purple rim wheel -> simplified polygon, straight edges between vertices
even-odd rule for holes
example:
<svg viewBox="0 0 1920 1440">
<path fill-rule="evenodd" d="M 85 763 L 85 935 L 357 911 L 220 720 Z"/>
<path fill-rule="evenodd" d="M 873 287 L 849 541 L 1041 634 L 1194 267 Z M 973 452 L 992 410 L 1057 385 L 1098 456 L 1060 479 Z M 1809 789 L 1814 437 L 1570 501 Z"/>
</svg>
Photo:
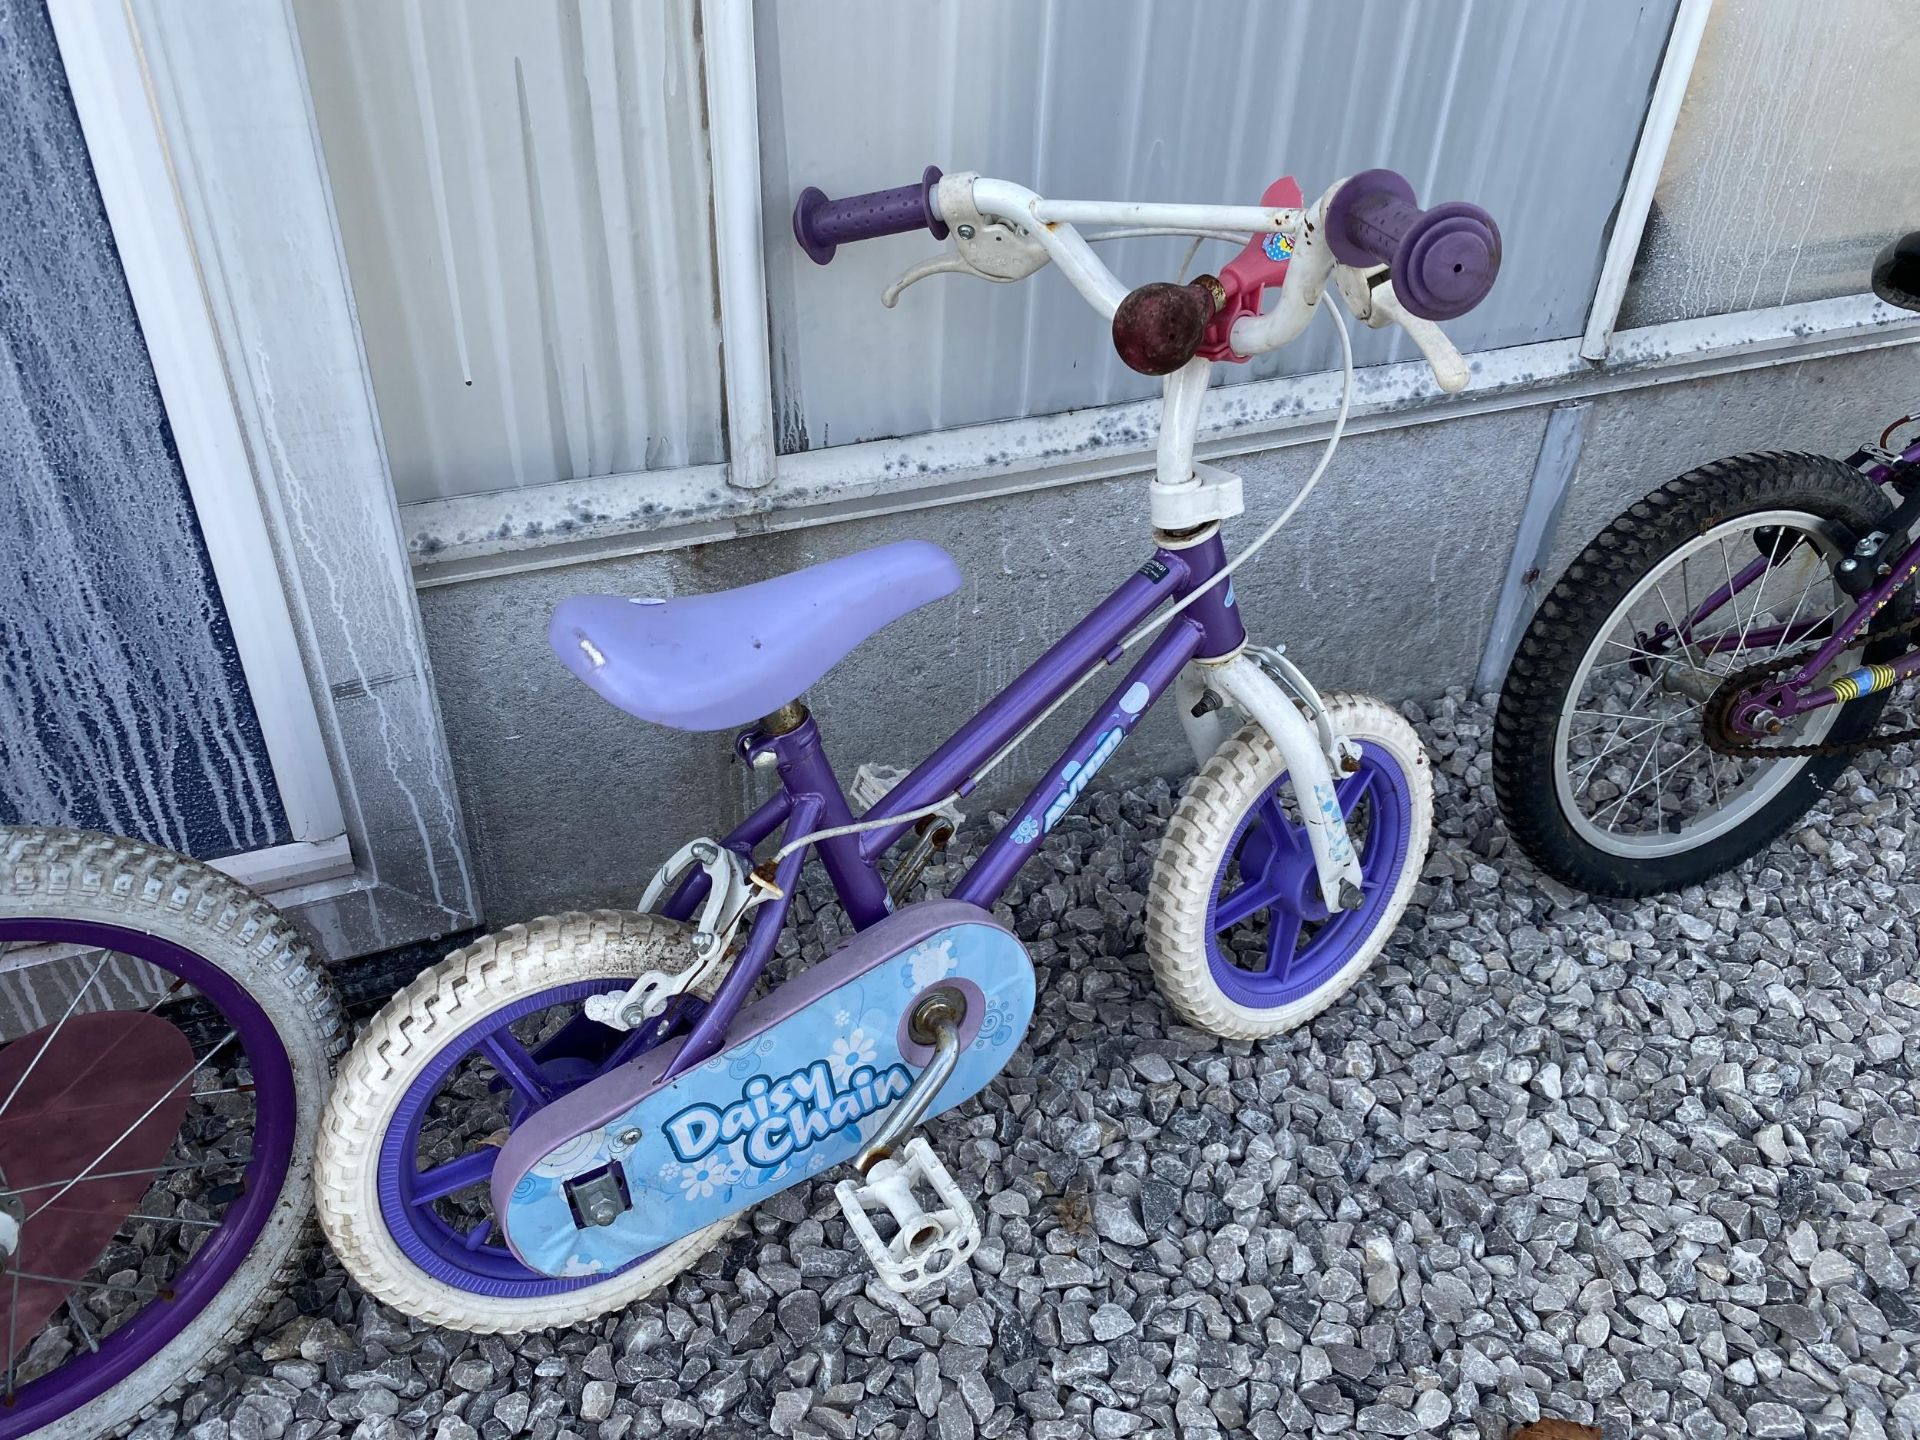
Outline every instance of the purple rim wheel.
<svg viewBox="0 0 1920 1440">
<path fill-rule="evenodd" d="M 202 956 L 158 937 L 108 924 L 76 920 L 23 918 L 0 920 L 0 944 L 69 943 L 130 956 L 185 981 L 218 1010 L 239 1041 L 253 1077 L 255 1103 L 253 1149 L 244 1177 L 244 1189 L 227 1207 L 206 1241 L 173 1279 L 169 1290 L 98 1342 L 99 1349 L 80 1353 L 54 1370 L 17 1388 L 11 1404 L 0 1409 L 0 1440 L 27 1435 L 90 1403 L 153 1359 L 208 1306 L 240 1269 L 282 1197 L 296 1130 L 297 1104 L 292 1064 L 284 1044 L 268 1015 L 234 978 Z"/>
<path fill-rule="evenodd" d="M 1337 781 L 1338 803 L 1350 826 L 1364 805 L 1368 823 L 1360 858 L 1366 896 L 1359 908 L 1329 916 L 1320 894 L 1317 874 L 1305 828 L 1287 817 L 1279 801 L 1287 783 L 1284 773 L 1240 819 L 1215 879 L 1207 917 L 1209 967 L 1214 980 L 1229 1000 L 1248 1008 L 1273 1009 L 1302 1000 L 1341 972 L 1380 924 L 1410 851 L 1413 807 L 1408 777 L 1390 753 L 1378 745 L 1362 742 L 1359 770 Z M 1263 915 L 1268 917 L 1262 968 L 1240 965 L 1221 943 L 1222 935 Z M 1228 888 L 1237 866 L 1238 882 Z"/>
<path fill-rule="evenodd" d="M 522 1299 L 562 1293 L 603 1282 L 648 1258 L 641 1255 L 618 1270 L 587 1276 L 556 1278 L 535 1271 L 516 1258 L 500 1239 L 491 1216 L 463 1230 L 439 1213 L 437 1202 L 470 1189 L 489 1186 L 499 1148 L 485 1144 L 424 1171 L 419 1168 L 420 1139 L 434 1100 L 468 1060 L 486 1064 L 511 1093 L 510 1122 L 514 1126 L 549 1102 L 633 1058 L 664 1038 L 664 1034 L 624 1036 L 579 1017 L 530 1053 L 510 1031 L 514 1023 L 555 1006 L 578 1006 L 590 995 L 624 988 L 628 981 L 580 981 L 534 993 L 476 1022 L 436 1053 L 402 1096 L 381 1137 L 378 1192 L 383 1221 L 401 1252 L 430 1277 L 469 1292 L 501 1299 Z"/>
</svg>

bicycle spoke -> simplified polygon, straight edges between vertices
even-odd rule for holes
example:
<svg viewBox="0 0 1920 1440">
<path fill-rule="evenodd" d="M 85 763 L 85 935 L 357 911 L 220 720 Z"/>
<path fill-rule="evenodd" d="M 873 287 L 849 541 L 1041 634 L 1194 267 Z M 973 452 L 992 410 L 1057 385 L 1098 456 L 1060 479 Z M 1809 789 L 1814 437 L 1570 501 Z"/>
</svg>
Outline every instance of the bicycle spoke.
<svg viewBox="0 0 1920 1440">
<path fill-rule="evenodd" d="M 1655 774 L 1647 781 L 1647 785 L 1659 787 L 1664 785 L 1664 780 L 1705 749 L 1703 741 L 1692 746 L 1677 760 L 1663 770 L 1657 769 Z M 1609 823 L 1608 828 L 1611 832 L 1620 817 L 1620 809 L 1626 801 L 1646 787 L 1637 784 L 1615 803 L 1616 811 L 1615 820 Z M 1657 754 L 1657 747 L 1649 751 L 1649 759 Z M 1643 760 L 1642 769 L 1646 765 Z M 1660 792 L 1656 788 L 1656 795 Z"/>
<path fill-rule="evenodd" d="M 1650 651 L 1636 645 L 1632 645 L 1609 636 L 1602 643 L 1628 651 L 1630 658 L 1644 660 L 1657 663 L 1669 661 L 1670 656 Z"/>
<path fill-rule="evenodd" d="M 1648 716 L 1580 708 L 1570 712 L 1572 716 L 1591 716 L 1607 720 L 1615 720 L 1633 722 L 1648 722 Z M 1584 733 L 1596 733 L 1600 727 L 1595 726 L 1593 730 Z"/>
<path fill-rule="evenodd" d="M 1302 927 L 1301 916 L 1282 908 L 1271 917 L 1267 949 L 1267 972 L 1283 983 L 1288 977 L 1298 950 L 1298 943 Z"/>
<path fill-rule="evenodd" d="M 1753 592 L 1746 629 L 1743 634 L 1750 634 L 1757 624 L 1761 606 L 1761 601 L 1764 597 L 1765 577 L 1770 570 L 1772 562 L 1771 550 L 1766 558 L 1767 566 L 1756 579 L 1758 583 Z M 1738 598 L 1737 594 L 1732 597 L 1735 615 L 1739 613 Z M 1743 567 L 1742 574 L 1747 573 Z M 1777 533 L 1775 543 L 1777 548 Z"/>
<path fill-rule="evenodd" d="M 1643 659 L 1659 662 L 1669 660 L 1669 656 L 1652 654 L 1648 652 L 1638 652 L 1628 658 L 1595 662 L 1589 669 L 1589 677 L 1602 671 L 1634 666 Z"/>
<path fill-rule="evenodd" d="M 57 1041 L 64 1027 L 114 952 L 103 950 L 98 963 L 71 1000 L 50 1034 L 30 1059 L 4 1101 L 0 1101 L 0 1117 L 3 1117 L 41 1060 Z"/>
<path fill-rule="evenodd" d="M 143 1289 L 139 1287 L 25 1271 L 16 1268 L 12 1270 L 16 1283 L 21 1279 L 63 1286 L 71 1286 L 91 1290 L 127 1294 L 142 1298 L 161 1298 L 170 1293 L 159 1289 Z"/>
<path fill-rule="evenodd" d="M 513 1036 L 505 1030 L 500 1030 L 482 1040 L 480 1047 L 503 1079 L 533 1108 L 539 1108 L 550 1102 L 551 1095 L 538 1076 L 537 1064 Z"/>
<path fill-rule="evenodd" d="M 82 1178 L 102 1180 L 177 1173 L 189 1171 L 202 1171 L 249 1164 L 253 1157 L 249 1154 L 241 1157 L 220 1156 L 202 1161 L 115 1171 L 99 1172 L 86 1176 L 52 1180 L 14 1189 L 13 1193 L 21 1195 L 75 1183 Z"/>
<path fill-rule="evenodd" d="M 65 1304 L 71 1323 L 78 1330 L 91 1353 L 98 1353 L 99 1346 L 91 1327 L 85 1322 L 83 1309 L 70 1295 Z"/>
<path fill-rule="evenodd" d="M 1724 803 L 1720 788 L 1717 764 L 1723 757 L 1709 749 L 1707 759 L 1707 777 L 1713 797 L 1713 804 L 1716 808 Z"/>
<path fill-rule="evenodd" d="M 1667 792 L 1667 780 L 1679 770 L 1693 756 L 1704 752 L 1707 757 L 1707 771 L 1711 784 L 1712 770 L 1712 752 L 1701 743 L 1692 747 L 1671 767 L 1655 776 L 1653 782 L 1653 831 L 1664 832 L 1664 802 Z"/>
<path fill-rule="evenodd" d="M 1215 933 L 1224 931 L 1261 909 L 1273 904 L 1278 897 L 1276 892 L 1266 885 L 1264 879 L 1245 882 L 1233 893 L 1216 904 L 1213 925 Z"/>
<path fill-rule="evenodd" d="M 416 1205 L 429 1203 L 473 1186 L 486 1183 L 491 1177 L 499 1152 L 491 1148 L 485 1148 L 418 1173 L 414 1178 L 413 1201 Z"/>
<path fill-rule="evenodd" d="M 1609 822 L 1607 828 L 1611 832 L 1623 813 L 1626 803 L 1640 790 L 1639 779 L 1641 774 L 1657 755 L 1660 737 L 1669 726 L 1662 722 L 1647 749 L 1647 753 L 1630 778 L 1628 786 L 1612 805 L 1615 813 L 1613 821 Z"/>
<path fill-rule="evenodd" d="M 1662 802 L 1665 796 L 1667 779 L 1671 776 L 1694 755 L 1700 753 L 1704 749 L 1704 745 L 1696 745 L 1685 754 L 1675 765 L 1656 777 L 1653 801 L 1654 807 L 1654 828 L 1657 832 L 1662 829 L 1662 819 L 1664 812 Z M 1711 752 L 1708 752 L 1708 771 L 1711 776 Z"/>
<path fill-rule="evenodd" d="M 1734 575 L 1727 550 L 1725 537 L 1721 536 L 1716 542 L 1726 574 L 1726 581 L 1735 624 L 1739 627 L 1739 641 L 1736 653 L 1743 653 L 1745 649 L 1745 640 L 1750 626 L 1740 626 L 1740 616 L 1737 593 L 1735 588 Z"/>
<path fill-rule="evenodd" d="M 1653 592 L 1660 601 L 1680 651 L 1688 666 L 1696 674 L 1705 676 L 1693 656 L 1690 639 L 1675 619 L 1674 614 L 1660 586 L 1656 582 Z"/>
<path fill-rule="evenodd" d="M 492 1217 L 487 1217 L 471 1228 L 463 1239 L 464 1248 L 470 1252 L 478 1251 L 490 1236 L 494 1223 Z"/>
<path fill-rule="evenodd" d="M 209 1220 L 202 1220 L 185 1217 L 135 1213 L 127 1215 L 127 1219 L 212 1229 L 218 1228 L 220 1222 Z"/>
<path fill-rule="evenodd" d="M 1298 848 L 1299 838 L 1293 825 L 1287 820 L 1276 796 L 1270 793 L 1261 801 L 1256 810 L 1263 829 L 1276 849 L 1294 850 Z"/>
<path fill-rule="evenodd" d="M 1616 725 L 1609 742 L 1618 739 L 1617 743 L 1610 743 L 1599 754 L 1577 763 L 1572 770 L 1586 769 L 1587 773 L 1580 787 L 1576 792 L 1576 798 L 1582 797 L 1597 774 L 1600 763 L 1613 755 L 1630 749 L 1641 740 L 1667 726 L 1670 722 L 1664 719 L 1649 719 L 1644 722 L 1643 727 L 1623 739 L 1618 740 L 1623 725 Z"/>
<path fill-rule="evenodd" d="M 26 1216 L 23 1225 L 60 1200 L 73 1186 L 90 1177 L 97 1166 L 103 1162 L 177 1091 L 180 1085 L 188 1083 L 237 1037 L 237 1032 L 229 1030 L 224 1038 L 190 1069 L 180 1080 L 166 1090 L 84 1170 Z"/>
<path fill-rule="evenodd" d="M 143 1013 L 151 1015 L 181 990 L 187 988 L 187 982 L 183 979 L 176 978 Z"/>
<path fill-rule="evenodd" d="M 1812 572 L 1792 611 L 1783 638 L 1783 644 L 1792 644 L 1794 625 L 1814 587 L 1821 580 L 1822 572 L 1820 565 L 1816 564 L 1811 567 Z M 1828 615 L 1829 620 L 1838 613 L 1837 608 Z"/>
</svg>

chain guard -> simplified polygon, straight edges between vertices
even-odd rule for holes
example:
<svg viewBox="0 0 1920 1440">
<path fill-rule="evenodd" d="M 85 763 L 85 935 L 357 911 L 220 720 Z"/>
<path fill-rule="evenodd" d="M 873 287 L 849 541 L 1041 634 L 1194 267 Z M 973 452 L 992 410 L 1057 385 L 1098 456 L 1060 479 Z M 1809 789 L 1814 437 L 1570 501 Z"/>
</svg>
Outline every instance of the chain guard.
<svg viewBox="0 0 1920 1440">
<path fill-rule="evenodd" d="M 1026 1032 L 1035 997 L 1035 972 L 1021 942 L 984 909 L 942 899 L 904 907 L 771 991 L 734 1017 L 721 1052 L 669 1080 L 666 1074 L 680 1046 L 673 1039 L 532 1113 L 508 1138 L 492 1173 L 492 1200 L 505 1243 L 523 1263 L 548 1276 L 603 1275 L 858 1155 L 934 1053 L 909 1035 L 906 1016 L 932 987 L 956 988 L 968 997 L 959 1060 L 928 1113 L 938 1113 L 978 1092 L 1005 1065 Z"/>
</svg>

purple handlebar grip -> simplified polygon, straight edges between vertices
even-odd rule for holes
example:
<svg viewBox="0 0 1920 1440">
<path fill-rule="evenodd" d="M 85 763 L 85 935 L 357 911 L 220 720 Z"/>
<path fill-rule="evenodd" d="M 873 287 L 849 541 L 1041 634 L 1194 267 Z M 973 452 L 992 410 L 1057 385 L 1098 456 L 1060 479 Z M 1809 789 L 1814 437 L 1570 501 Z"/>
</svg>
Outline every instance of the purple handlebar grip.
<svg viewBox="0 0 1920 1440">
<path fill-rule="evenodd" d="M 1351 266 L 1390 265 L 1395 293 L 1410 314 L 1433 321 L 1451 320 L 1472 310 L 1491 290 L 1501 264 L 1501 238 L 1493 218 L 1478 206 L 1453 201 L 1422 212 L 1407 181 L 1395 172 L 1381 169 L 1361 173 L 1341 186 L 1327 212 L 1327 236 L 1336 260 Z"/>
<path fill-rule="evenodd" d="M 935 206 L 935 194 L 942 173 L 936 166 L 928 166 L 917 184 L 832 201 L 816 187 L 809 187 L 801 193 L 793 214 L 793 228 L 796 240 L 814 262 L 823 266 L 831 261 L 839 244 L 926 228 L 937 239 L 945 239 L 949 233 Z"/>
</svg>

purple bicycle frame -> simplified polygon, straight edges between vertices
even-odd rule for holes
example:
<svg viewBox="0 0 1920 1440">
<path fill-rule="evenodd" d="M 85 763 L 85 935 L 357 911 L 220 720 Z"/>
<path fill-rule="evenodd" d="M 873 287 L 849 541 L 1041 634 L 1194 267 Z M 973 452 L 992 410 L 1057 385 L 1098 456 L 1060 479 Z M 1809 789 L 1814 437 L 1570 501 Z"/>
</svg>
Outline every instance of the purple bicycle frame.
<svg viewBox="0 0 1920 1440">
<path fill-rule="evenodd" d="M 1125 636 L 1163 605 L 1182 599 L 1206 585 L 1227 563 L 1219 533 L 1179 549 L 1162 548 L 866 813 L 869 820 L 905 815 L 948 796 L 970 794 L 984 767 L 1098 664 L 1117 665 Z M 990 909 L 1046 831 L 1073 805 L 1082 789 L 1190 660 L 1226 658 L 1247 640 L 1228 580 L 1205 592 L 1166 625 L 968 870 L 951 897 Z M 889 913 L 890 903 L 878 861 L 916 822 L 902 819 L 885 827 L 822 839 L 780 861 L 774 880 L 780 897 L 755 909 L 748 940 L 711 1003 L 703 1010 L 667 1078 L 698 1065 L 721 1048 L 726 1031 L 770 959 L 809 849 L 817 852 L 843 906 L 856 929 L 865 929 Z M 755 846 L 782 827 L 792 836 L 846 824 L 854 818 L 810 714 L 796 728 L 774 735 L 750 728 L 735 744 L 743 760 L 768 752 L 775 758 L 782 788 L 725 837 L 722 844 L 750 861 Z M 692 874 L 662 910 L 673 919 L 688 919 L 703 900 L 709 883 L 703 871 Z"/>
</svg>

